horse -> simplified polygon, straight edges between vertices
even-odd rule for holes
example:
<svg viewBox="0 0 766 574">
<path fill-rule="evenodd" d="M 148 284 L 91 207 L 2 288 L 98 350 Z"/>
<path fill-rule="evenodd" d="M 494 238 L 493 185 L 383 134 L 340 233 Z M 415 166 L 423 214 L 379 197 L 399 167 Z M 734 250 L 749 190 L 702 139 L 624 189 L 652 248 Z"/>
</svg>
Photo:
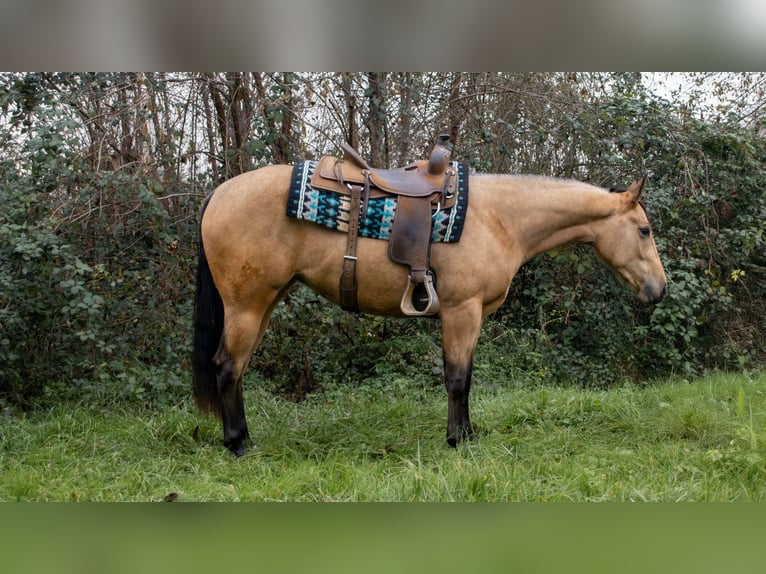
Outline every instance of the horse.
<svg viewBox="0 0 766 574">
<path fill-rule="evenodd" d="M 575 241 L 591 244 L 601 261 L 646 304 L 659 303 L 667 293 L 667 280 L 642 199 L 646 176 L 626 188 L 610 190 L 574 180 L 539 176 L 473 174 L 469 175 L 470 197 L 460 242 L 431 244 L 431 265 L 438 274 L 444 381 L 448 399 L 447 442 L 451 447 L 475 437 L 469 415 L 472 363 L 483 320 L 503 304 L 515 275 L 524 262 L 546 251 Z M 346 234 L 304 220 L 287 217 L 285 209 L 292 166 L 272 165 L 241 174 L 221 184 L 203 201 L 199 226 L 200 239 L 194 316 L 193 367 L 194 396 L 200 412 L 216 414 L 223 422 L 223 445 L 240 457 L 250 442 L 243 398 L 243 377 L 251 357 L 262 340 L 275 307 L 297 280 L 336 304 L 340 301 L 339 282 L 346 246 Z M 408 268 L 389 259 L 387 240 L 359 237 L 357 249 L 358 306 L 362 313 L 401 317 L 400 299 L 408 284 Z"/>
</svg>

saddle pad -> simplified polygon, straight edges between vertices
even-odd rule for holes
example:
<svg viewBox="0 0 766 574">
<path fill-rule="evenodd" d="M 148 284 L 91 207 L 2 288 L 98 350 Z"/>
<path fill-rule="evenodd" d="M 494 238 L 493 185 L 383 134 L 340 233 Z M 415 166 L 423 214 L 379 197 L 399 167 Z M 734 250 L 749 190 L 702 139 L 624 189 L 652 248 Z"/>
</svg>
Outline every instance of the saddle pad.
<svg viewBox="0 0 766 574">
<path fill-rule="evenodd" d="M 317 167 L 318 161 L 304 161 L 294 165 L 291 179 L 287 205 L 287 216 L 307 220 L 338 231 L 348 232 L 350 196 L 312 187 L 310 183 L 313 174 Z M 458 176 L 456 202 L 452 208 L 440 210 L 434 214 L 431 242 L 458 242 L 462 233 L 468 202 L 468 163 L 451 162 L 450 165 L 457 170 Z M 396 212 L 397 197 L 392 195 L 377 198 L 370 198 L 366 216 L 360 220 L 359 236 L 364 237 L 389 240 Z"/>
</svg>

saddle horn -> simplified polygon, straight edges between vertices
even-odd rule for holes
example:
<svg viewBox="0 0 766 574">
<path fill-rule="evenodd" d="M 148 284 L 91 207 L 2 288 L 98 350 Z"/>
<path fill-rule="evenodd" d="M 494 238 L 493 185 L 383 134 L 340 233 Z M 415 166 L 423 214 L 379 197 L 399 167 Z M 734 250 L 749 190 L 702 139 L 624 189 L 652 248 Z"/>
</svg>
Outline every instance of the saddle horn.
<svg viewBox="0 0 766 574">
<path fill-rule="evenodd" d="M 444 173 L 449 163 L 451 153 L 445 144 L 449 141 L 450 137 L 448 134 L 441 134 L 431 153 L 428 168 L 428 173 L 432 175 L 439 175 Z"/>
</svg>

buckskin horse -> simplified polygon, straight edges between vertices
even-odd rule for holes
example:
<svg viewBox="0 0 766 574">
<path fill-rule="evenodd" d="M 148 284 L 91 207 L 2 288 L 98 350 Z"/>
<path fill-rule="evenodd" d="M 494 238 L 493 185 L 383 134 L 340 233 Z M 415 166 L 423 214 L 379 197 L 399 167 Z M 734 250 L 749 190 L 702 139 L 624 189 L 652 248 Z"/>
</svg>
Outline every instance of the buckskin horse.
<svg viewBox="0 0 766 574">
<path fill-rule="evenodd" d="M 574 180 L 534 176 L 470 174 L 470 198 L 460 241 L 430 245 L 430 265 L 438 274 L 438 294 L 444 364 L 444 382 L 448 396 L 447 441 L 451 447 L 474 436 L 469 416 L 472 359 L 484 318 L 500 307 L 520 266 L 538 254 L 570 242 L 591 243 L 600 259 L 646 303 L 658 303 L 667 292 L 667 282 L 645 209 L 640 202 L 646 177 L 617 193 Z M 244 454 L 249 440 L 243 397 L 243 376 L 251 356 L 263 338 L 275 306 L 297 280 L 335 303 L 341 302 L 339 279 L 347 250 L 347 234 L 287 216 L 285 209 L 293 166 L 273 165 L 244 173 L 220 185 L 203 203 L 200 225 L 200 242 L 194 326 L 193 361 L 194 395 L 201 412 L 212 412 L 222 418 L 224 445 L 238 456 Z M 391 260 L 386 241 L 359 236 L 354 257 L 359 312 L 403 317 L 401 299 L 410 279 L 407 267 Z"/>
</svg>

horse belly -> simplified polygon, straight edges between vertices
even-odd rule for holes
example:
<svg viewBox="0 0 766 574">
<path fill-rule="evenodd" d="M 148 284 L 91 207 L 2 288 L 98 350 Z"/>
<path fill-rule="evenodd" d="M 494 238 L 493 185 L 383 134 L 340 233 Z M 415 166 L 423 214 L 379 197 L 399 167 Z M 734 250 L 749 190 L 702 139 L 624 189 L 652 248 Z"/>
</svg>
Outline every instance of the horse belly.
<svg viewBox="0 0 766 574">
<path fill-rule="evenodd" d="M 443 309 L 460 306 L 469 300 L 485 309 L 486 313 L 493 311 L 503 302 L 512 278 L 500 261 L 499 255 L 489 252 L 477 252 L 471 249 L 470 244 L 452 244 L 433 244 L 432 249 L 432 264 L 437 276 L 437 292 Z M 389 245 L 387 241 L 359 237 L 357 260 L 358 299 L 361 311 L 373 314 L 402 317 L 401 301 L 408 284 L 409 267 L 391 261 L 388 250 Z M 340 299 L 339 288 L 347 235 L 305 222 L 305 240 L 297 274 L 300 280 L 325 297 L 337 303 Z"/>
<path fill-rule="evenodd" d="M 358 238 L 356 271 L 358 286 L 358 299 L 361 311 L 367 313 L 392 316 L 403 316 L 400 307 L 401 298 L 407 286 L 408 267 L 391 261 L 388 254 L 388 242 L 376 239 Z M 318 293 L 338 304 L 340 298 L 340 278 L 346 249 L 347 235 L 336 231 L 329 230 L 313 224 L 303 222 L 305 236 L 297 273 L 298 278 Z"/>
</svg>

